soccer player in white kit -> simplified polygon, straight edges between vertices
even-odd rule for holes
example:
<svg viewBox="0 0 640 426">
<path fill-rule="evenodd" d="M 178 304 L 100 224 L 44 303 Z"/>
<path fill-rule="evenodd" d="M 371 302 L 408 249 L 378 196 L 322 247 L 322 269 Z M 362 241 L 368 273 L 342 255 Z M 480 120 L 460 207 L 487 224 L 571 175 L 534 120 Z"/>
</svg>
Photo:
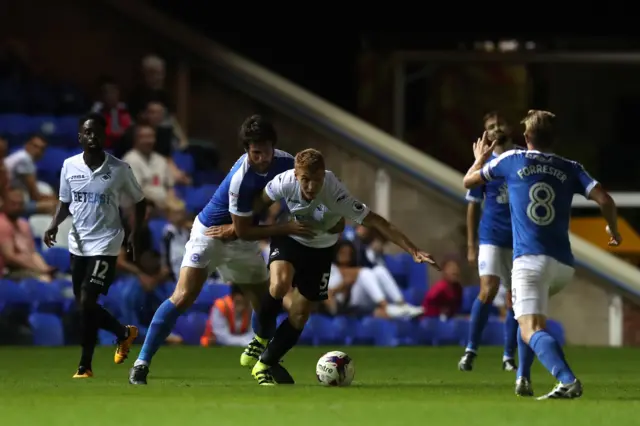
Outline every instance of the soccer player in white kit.
<svg viewBox="0 0 640 426">
<path fill-rule="evenodd" d="M 65 160 L 61 171 L 59 201 L 55 215 L 44 237 L 44 242 L 49 248 L 55 244 L 59 225 L 71 214 L 73 223 L 72 230 L 68 236 L 71 262 L 73 290 L 80 313 L 82 333 L 81 337 L 82 355 L 74 378 L 88 378 L 93 376 L 92 361 L 98 329 L 102 328 L 113 333 L 117 339 L 117 348 L 114 358 L 115 364 L 122 364 L 139 332 L 135 326 L 124 326 L 97 302 L 100 295 L 106 295 L 115 276 L 116 260 L 124 241 L 125 233 L 121 221 L 119 209 L 121 195 L 125 193 L 135 204 L 135 222 L 129 240 L 130 250 L 135 251 L 136 230 L 140 228 L 145 217 L 146 203 L 143 193 L 128 164 L 103 151 L 106 123 L 103 115 L 92 113 L 79 119 L 79 139 L 83 152 Z"/>
<path fill-rule="evenodd" d="M 267 184 L 258 202 L 262 210 L 283 198 L 286 202 L 291 216 L 296 221 L 308 224 L 316 231 L 313 237 L 291 236 L 272 237 L 269 256 L 270 274 L 270 288 L 260 304 L 258 319 L 261 323 L 270 324 L 278 314 L 284 297 L 293 288 L 288 318 L 281 323 L 270 341 L 258 334 L 255 339 L 266 346 L 252 370 L 252 375 L 260 385 L 275 385 L 272 369 L 297 342 L 314 304 L 327 298 L 331 267 L 335 248 L 339 235 L 333 231 L 340 227 L 345 218 L 375 229 L 383 236 L 412 255 L 415 262 L 431 264 L 438 267 L 431 255 L 417 248 L 413 242 L 394 226 L 352 196 L 345 187 L 331 171 L 326 171 L 324 159 L 321 153 L 313 148 L 298 152 L 295 158 L 295 168 L 278 175 Z"/>
<path fill-rule="evenodd" d="M 475 162 L 462 180 L 467 189 L 482 185 L 495 179 L 505 179 L 508 188 L 514 241 L 514 257 L 512 273 L 512 294 L 514 314 L 519 323 L 518 346 L 519 361 L 515 391 L 518 396 L 533 396 L 530 373 L 535 354 L 543 365 L 559 382 L 552 391 L 537 399 L 570 399 L 582 396 L 582 385 L 569 366 L 558 342 L 545 330 L 549 297 L 563 289 L 571 280 L 574 274 L 573 259 L 569 236 L 569 227 L 573 194 L 580 194 L 598 203 L 608 225 L 606 229 L 610 236 L 609 245 L 618 245 L 621 241 L 617 226 L 616 206 L 609 194 L 585 170 L 581 164 L 553 154 L 555 114 L 545 111 L 531 110 L 523 120 L 527 150 L 512 150 L 484 165 L 491 155 L 495 142 L 490 143 L 486 133 L 474 146 Z"/>
</svg>

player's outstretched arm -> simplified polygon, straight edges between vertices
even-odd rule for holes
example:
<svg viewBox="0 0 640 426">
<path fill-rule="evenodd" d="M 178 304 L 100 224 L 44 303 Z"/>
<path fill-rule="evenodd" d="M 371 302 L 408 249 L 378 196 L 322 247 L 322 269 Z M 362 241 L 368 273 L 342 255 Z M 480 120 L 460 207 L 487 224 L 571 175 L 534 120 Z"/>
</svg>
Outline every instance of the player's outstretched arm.
<svg viewBox="0 0 640 426">
<path fill-rule="evenodd" d="M 429 263 L 437 269 L 440 270 L 439 266 L 431 255 L 417 248 L 413 242 L 395 226 L 379 215 L 372 211 L 371 210 L 362 221 L 362 225 L 372 228 L 378 231 L 382 236 L 395 244 L 413 256 L 414 260 L 419 263 Z"/>
<path fill-rule="evenodd" d="M 594 201 L 599 205 L 601 212 L 607 223 L 607 231 L 610 237 L 609 245 L 616 246 L 620 244 L 622 240 L 618 230 L 617 213 L 617 208 L 613 199 L 607 191 L 598 183 L 593 187 L 589 193 L 588 198 Z"/>
</svg>

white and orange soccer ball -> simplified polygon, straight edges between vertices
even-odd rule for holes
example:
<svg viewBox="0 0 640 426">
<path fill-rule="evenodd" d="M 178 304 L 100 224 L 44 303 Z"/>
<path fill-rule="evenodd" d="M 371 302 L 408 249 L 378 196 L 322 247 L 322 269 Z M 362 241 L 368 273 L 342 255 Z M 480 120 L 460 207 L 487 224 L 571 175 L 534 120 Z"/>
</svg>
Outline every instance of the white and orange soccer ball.
<svg viewBox="0 0 640 426">
<path fill-rule="evenodd" d="M 355 374 L 355 370 L 353 361 L 346 353 L 339 351 L 332 351 L 323 355 L 318 361 L 316 367 L 316 375 L 319 382 L 326 386 L 339 386 L 343 387 L 348 386 L 352 383 Z"/>
</svg>

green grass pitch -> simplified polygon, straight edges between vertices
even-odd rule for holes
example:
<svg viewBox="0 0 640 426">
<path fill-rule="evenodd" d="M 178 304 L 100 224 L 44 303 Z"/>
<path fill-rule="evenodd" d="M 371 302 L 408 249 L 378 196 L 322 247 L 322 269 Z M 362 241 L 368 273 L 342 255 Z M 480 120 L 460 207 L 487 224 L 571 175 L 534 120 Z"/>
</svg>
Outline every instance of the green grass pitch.
<svg viewBox="0 0 640 426">
<path fill-rule="evenodd" d="M 632 425 L 640 424 L 640 376 L 638 366 L 638 351 L 634 349 L 567 348 L 567 356 L 584 385 L 585 394 L 581 399 L 569 401 L 540 401 L 514 397 L 513 392 L 514 375 L 501 371 L 501 351 L 497 348 L 482 348 L 473 372 L 464 374 L 456 369 L 462 349 L 450 347 L 370 348 L 366 347 L 326 348 L 297 347 L 286 357 L 285 364 L 299 383 L 292 386 L 260 387 L 238 363 L 240 350 L 236 348 L 163 347 L 153 363 L 148 386 L 133 387 L 127 383 L 128 370 L 133 360 L 114 366 L 112 348 L 99 348 L 96 353 L 93 379 L 72 380 L 80 348 L 1 348 L 0 352 L 0 425 L 124 426 L 265 425 L 335 426 L 339 425 L 440 426 L 507 425 L 511 426 Z M 353 358 L 357 369 L 354 384 L 348 388 L 325 388 L 315 382 L 315 363 L 323 352 L 334 349 L 347 351 Z M 538 395 L 550 390 L 554 380 L 536 361 L 533 372 L 534 389 Z M 140 348 L 133 348 L 133 359 Z"/>
</svg>

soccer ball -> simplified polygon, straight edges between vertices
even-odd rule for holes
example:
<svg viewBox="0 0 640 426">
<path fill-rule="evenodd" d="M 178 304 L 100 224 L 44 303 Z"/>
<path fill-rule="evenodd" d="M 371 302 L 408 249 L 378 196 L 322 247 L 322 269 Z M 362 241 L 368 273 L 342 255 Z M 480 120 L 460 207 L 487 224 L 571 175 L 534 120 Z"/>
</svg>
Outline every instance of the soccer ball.
<svg viewBox="0 0 640 426">
<path fill-rule="evenodd" d="M 354 364 L 351 358 L 346 353 L 339 351 L 332 351 L 323 355 L 318 361 L 316 367 L 316 375 L 319 382 L 326 386 L 349 386 L 354 378 L 355 372 Z"/>
</svg>

